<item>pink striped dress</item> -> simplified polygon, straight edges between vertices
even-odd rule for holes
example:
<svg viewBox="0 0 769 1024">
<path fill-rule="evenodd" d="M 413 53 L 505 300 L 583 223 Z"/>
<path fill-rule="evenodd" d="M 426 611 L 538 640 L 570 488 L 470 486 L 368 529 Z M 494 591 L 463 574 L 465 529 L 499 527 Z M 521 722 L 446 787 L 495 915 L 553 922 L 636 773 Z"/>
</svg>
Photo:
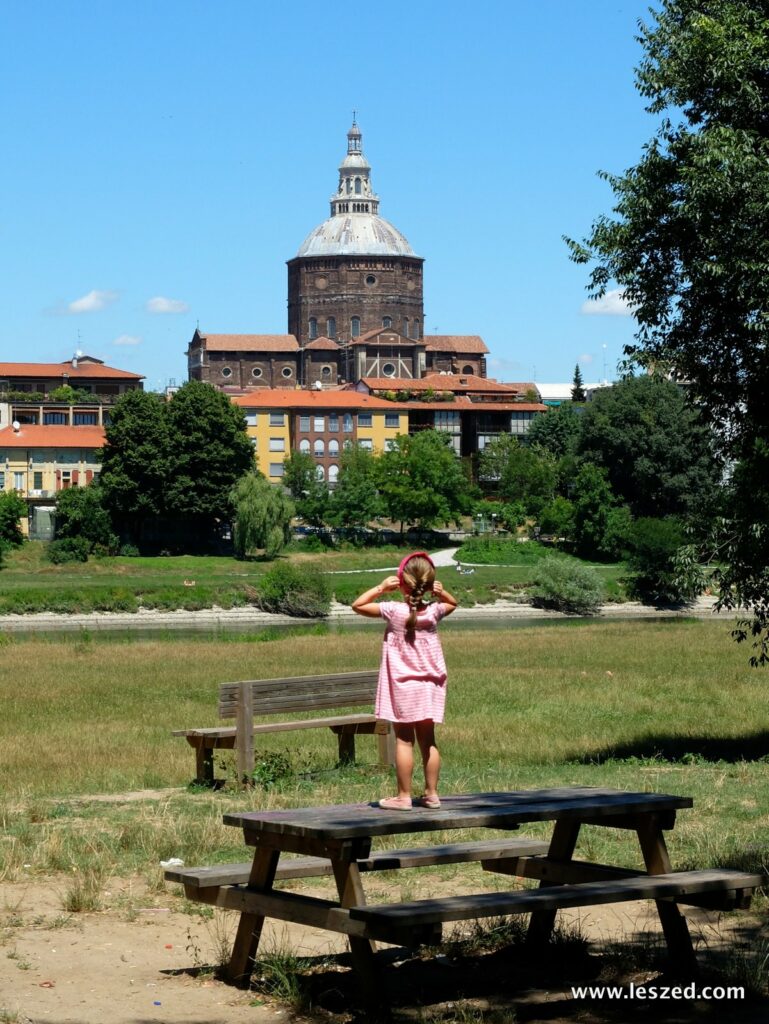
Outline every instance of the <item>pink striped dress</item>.
<svg viewBox="0 0 769 1024">
<path fill-rule="evenodd" d="M 388 622 L 384 637 L 375 706 L 376 717 L 389 721 L 408 723 L 431 719 L 437 723 L 443 722 L 447 672 L 436 625 L 444 615 L 444 606 L 439 600 L 429 604 L 419 613 L 413 642 L 406 638 L 406 623 L 409 613 L 409 606 L 403 602 L 386 601 L 379 604 L 380 615 Z"/>
</svg>

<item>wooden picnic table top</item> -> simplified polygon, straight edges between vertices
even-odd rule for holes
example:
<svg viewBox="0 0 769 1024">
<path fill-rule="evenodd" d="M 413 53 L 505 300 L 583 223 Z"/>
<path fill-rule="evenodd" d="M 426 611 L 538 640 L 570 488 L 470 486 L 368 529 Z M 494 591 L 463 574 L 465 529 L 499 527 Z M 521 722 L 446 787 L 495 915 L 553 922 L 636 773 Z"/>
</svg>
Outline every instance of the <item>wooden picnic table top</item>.
<svg viewBox="0 0 769 1024">
<path fill-rule="evenodd" d="M 691 797 L 587 787 L 564 787 L 547 789 L 453 795 L 441 797 L 441 808 L 432 810 L 416 806 L 410 811 L 380 809 L 375 802 L 279 810 L 266 810 L 224 814 L 224 824 L 243 828 L 245 833 L 262 833 L 320 840 L 339 840 L 460 828 L 482 827 L 512 829 L 524 822 L 569 819 L 581 821 L 605 818 L 608 826 L 612 817 L 655 814 L 693 807 Z"/>
</svg>

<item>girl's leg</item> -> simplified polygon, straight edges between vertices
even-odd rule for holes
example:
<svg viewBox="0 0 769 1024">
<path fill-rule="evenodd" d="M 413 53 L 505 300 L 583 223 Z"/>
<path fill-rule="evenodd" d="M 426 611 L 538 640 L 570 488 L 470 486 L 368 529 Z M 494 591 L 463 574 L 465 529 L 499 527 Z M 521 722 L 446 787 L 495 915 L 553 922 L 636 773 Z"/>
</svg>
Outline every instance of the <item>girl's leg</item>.
<svg viewBox="0 0 769 1024">
<path fill-rule="evenodd" d="M 425 781 L 425 796 L 429 798 L 437 798 L 437 792 L 441 763 L 440 754 L 435 743 L 434 722 L 430 719 L 415 723 L 414 727 L 422 756 Z"/>
<path fill-rule="evenodd" d="M 407 723 L 393 723 L 396 740 L 395 763 L 398 798 L 411 800 L 413 769 L 414 726 Z"/>
</svg>

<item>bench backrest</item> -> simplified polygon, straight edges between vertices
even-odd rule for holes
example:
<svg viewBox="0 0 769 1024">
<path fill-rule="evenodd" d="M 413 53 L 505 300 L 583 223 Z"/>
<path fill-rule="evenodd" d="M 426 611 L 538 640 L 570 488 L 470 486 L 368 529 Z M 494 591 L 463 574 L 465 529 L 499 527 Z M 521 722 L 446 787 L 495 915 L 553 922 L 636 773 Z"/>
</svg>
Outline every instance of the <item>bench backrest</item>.
<svg viewBox="0 0 769 1024">
<path fill-rule="evenodd" d="M 219 714 L 221 718 L 238 718 L 242 697 L 245 689 L 247 703 L 251 705 L 251 715 L 267 715 L 309 711 L 317 709 L 352 707 L 362 705 L 373 704 L 378 676 L 377 669 L 343 673 L 223 683 L 220 687 L 219 698 Z"/>
</svg>

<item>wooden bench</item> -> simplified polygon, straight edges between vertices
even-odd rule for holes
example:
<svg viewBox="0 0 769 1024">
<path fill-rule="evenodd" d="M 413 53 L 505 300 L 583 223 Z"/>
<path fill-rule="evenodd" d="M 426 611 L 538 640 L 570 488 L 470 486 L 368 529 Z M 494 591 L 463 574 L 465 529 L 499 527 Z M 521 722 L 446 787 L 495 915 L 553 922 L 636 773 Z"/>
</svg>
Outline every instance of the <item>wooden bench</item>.
<svg viewBox="0 0 769 1024">
<path fill-rule="evenodd" d="M 235 719 L 235 726 L 174 730 L 172 736 L 183 736 L 194 749 L 196 757 L 196 783 L 209 786 L 215 784 L 213 754 L 216 749 L 235 749 L 238 779 L 249 780 L 254 770 L 254 735 L 263 733 L 327 727 L 338 736 L 339 763 L 351 763 L 355 757 L 355 736 L 360 733 L 377 735 L 380 764 L 394 764 L 394 734 L 390 723 L 379 720 L 371 713 L 359 713 L 317 718 L 295 718 L 291 720 L 254 723 L 254 716 L 292 715 L 327 709 L 341 709 L 373 705 L 378 675 L 376 669 L 338 674 L 306 676 L 223 683 L 220 687 L 218 708 L 220 719 Z"/>
<path fill-rule="evenodd" d="M 359 871 L 367 872 L 470 862 L 480 862 L 486 867 L 501 859 L 526 858 L 547 852 L 549 843 L 523 838 L 447 844 L 425 847 L 374 851 L 367 857 L 356 861 Z M 205 903 L 204 890 L 223 886 L 248 884 L 252 864 L 250 862 L 209 867 L 187 868 L 167 868 L 164 873 L 166 880 L 183 884 L 188 897 Z M 329 875 L 333 873 L 331 861 L 327 858 L 307 856 L 280 860 L 275 875 L 275 881 Z"/>
</svg>

